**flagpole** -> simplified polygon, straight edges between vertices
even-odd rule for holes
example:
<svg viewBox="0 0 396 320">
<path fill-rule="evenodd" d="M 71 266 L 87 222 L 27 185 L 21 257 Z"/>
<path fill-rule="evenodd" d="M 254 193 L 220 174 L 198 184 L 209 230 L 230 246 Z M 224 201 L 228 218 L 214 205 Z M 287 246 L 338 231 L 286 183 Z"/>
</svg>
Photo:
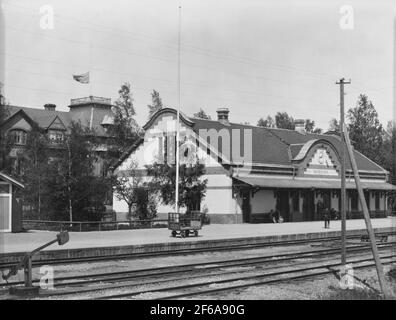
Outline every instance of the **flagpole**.
<svg viewBox="0 0 396 320">
<path fill-rule="evenodd" d="M 89 77 L 89 95 L 91 98 L 92 94 L 92 45 L 90 40 L 89 45 Z"/>
<path fill-rule="evenodd" d="M 179 203 L 178 205 L 179 197 L 179 135 L 180 125 L 179 125 L 181 102 L 181 69 L 180 65 L 181 59 L 180 49 L 181 45 L 181 6 L 179 6 L 179 14 L 178 37 L 178 103 L 176 123 L 176 176 L 175 187 L 176 185 L 175 194 L 175 205 L 176 213 L 179 213 Z"/>
</svg>

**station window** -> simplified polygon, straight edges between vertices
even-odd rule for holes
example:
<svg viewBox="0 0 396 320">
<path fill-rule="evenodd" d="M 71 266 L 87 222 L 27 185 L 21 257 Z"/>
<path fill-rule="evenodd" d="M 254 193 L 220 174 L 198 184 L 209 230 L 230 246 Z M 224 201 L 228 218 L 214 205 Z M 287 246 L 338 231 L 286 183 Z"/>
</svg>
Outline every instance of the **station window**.
<svg viewBox="0 0 396 320">
<path fill-rule="evenodd" d="M 167 163 L 168 161 L 168 136 L 166 135 L 164 139 L 164 151 L 163 149 L 164 155 L 164 163 Z"/>
<path fill-rule="evenodd" d="M 354 211 L 358 210 L 358 194 L 354 192 L 354 193 L 351 194 L 351 210 L 355 210 Z"/>
<path fill-rule="evenodd" d="M 164 137 L 164 162 L 169 164 L 173 164 L 175 163 L 176 155 L 176 135 L 172 134 L 166 134 Z"/>
<path fill-rule="evenodd" d="M 364 192 L 365 199 L 367 206 L 368 210 L 370 210 L 370 193 L 368 192 Z"/>
<path fill-rule="evenodd" d="M 300 210 L 300 201 L 299 192 L 293 192 L 292 195 L 292 201 L 293 211 L 295 212 L 299 212 Z"/>
<path fill-rule="evenodd" d="M 380 194 L 381 193 L 377 192 L 375 194 L 375 209 L 378 210 L 380 209 Z"/>
</svg>

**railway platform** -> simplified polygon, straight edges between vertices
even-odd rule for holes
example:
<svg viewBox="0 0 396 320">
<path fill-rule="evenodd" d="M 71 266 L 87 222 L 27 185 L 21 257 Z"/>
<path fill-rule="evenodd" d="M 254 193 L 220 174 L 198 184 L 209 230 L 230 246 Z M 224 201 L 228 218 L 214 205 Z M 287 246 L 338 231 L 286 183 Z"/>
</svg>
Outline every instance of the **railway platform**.
<svg viewBox="0 0 396 320">
<path fill-rule="evenodd" d="M 155 229 L 142 229 L 94 232 L 70 232 L 70 241 L 62 246 L 53 245 L 47 248 L 38 255 L 34 260 L 80 258 L 129 254 L 139 254 L 167 252 L 182 250 L 213 248 L 229 245 L 239 245 L 290 242 L 301 240 L 315 239 L 340 236 L 341 221 L 332 221 L 329 229 L 325 229 L 322 220 L 314 222 L 301 222 L 274 224 L 213 224 L 203 226 L 198 237 L 176 238 L 172 237 L 170 232 L 167 228 Z M 43 231 L 31 231 L 23 233 L 6 233 L 0 234 L 0 259 L 1 263 L 17 261 L 23 254 L 55 238 L 57 232 Z M 372 219 L 372 224 L 376 232 L 387 233 L 396 232 L 396 217 L 389 217 L 380 219 Z M 366 234 L 364 219 L 359 220 L 347 220 L 347 235 L 350 236 Z"/>
</svg>

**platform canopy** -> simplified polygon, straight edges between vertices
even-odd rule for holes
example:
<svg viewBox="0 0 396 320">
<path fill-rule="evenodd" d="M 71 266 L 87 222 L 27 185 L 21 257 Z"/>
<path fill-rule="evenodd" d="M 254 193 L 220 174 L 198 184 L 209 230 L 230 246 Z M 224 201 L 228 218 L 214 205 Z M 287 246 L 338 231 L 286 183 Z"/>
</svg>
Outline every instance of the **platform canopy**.
<svg viewBox="0 0 396 320">
<path fill-rule="evenodd" d="M 321 179 L 281 178 L 255 177 L 244 176 L 246 177 L 233 177 L 237 180 L 244 183 L 254 187 L 271 188 L 297 188 L 301 189 L 303 188 L 308 189 L 312 188 L 317 189 L 341 189 L 341 184 L 340 180 L 336 179 L 329 179 L 327 180 Z M 362 181 L 362 185 L 363 189 L 380 190 L 396 190 L 396 186 L 386 182 L 382 181 L 369 181 L 371 182 Z M 346 189 L 356 189 L 355 181 L 346 181 Z"/>
</svg>

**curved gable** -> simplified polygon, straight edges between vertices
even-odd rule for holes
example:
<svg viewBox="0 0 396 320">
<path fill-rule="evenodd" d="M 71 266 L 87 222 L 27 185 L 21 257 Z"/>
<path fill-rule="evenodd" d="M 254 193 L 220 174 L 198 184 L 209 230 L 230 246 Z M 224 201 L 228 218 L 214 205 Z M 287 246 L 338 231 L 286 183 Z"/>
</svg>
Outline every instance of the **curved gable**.
<svg viewBox="0 0 396 320">
<path fill-rule="evenodd" d="M 336 148 L 329 142 L 325 140 L 321 139 L 313 139 L 304 144 L 300 151 L 297 155 L 293 160 L 293 162 L 298 163 L 298 176 L 327 176 L 338 177 L 340 170 L 340 164 L 338 152 Z"/>
<path fill-rule="evenodd" d="M 153 115 L 150 119 L 143 127 L 144 131 L 148 129 L 155 123 L 157 119 L 165 114 L 168 114 L 177 115 L 177 111 L 175 109 L 169 108 L 162 108 Z M 191 120 L 186 116 L 184 114 L 180 112 L 180 120 L 186 125 L 190 127 L 194 125 L 194 121 Z"/>
</svg>

